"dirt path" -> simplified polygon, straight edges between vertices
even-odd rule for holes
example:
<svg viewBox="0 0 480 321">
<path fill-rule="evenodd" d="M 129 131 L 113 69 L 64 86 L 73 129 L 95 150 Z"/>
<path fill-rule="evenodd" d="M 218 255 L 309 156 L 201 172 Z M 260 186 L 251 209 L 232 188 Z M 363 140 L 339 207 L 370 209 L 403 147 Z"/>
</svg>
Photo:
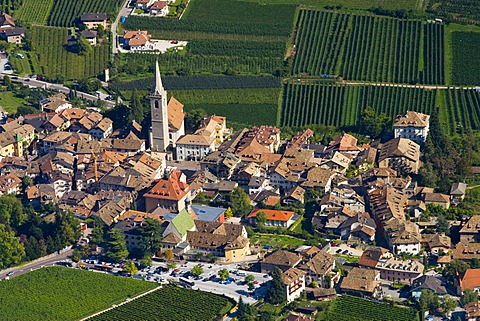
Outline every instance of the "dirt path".
<svg viewBox="0 0 480 321">
<path fill-rule="evenodd" d="M 132 301 L 139 298 L 158 290 L 162 288 L 162 286 L 159 286 L 155 288 L 139 295 L 135 297 L 131 298 L 129 298 L 123 302 L 119 304 L 115 304 L 108 308 L 103 310 L 84 318 L 83 318 L 78 321 L 83 321 L 88 320 L 88 319 L 108 311 L 116 308 Z"/>
</svg>

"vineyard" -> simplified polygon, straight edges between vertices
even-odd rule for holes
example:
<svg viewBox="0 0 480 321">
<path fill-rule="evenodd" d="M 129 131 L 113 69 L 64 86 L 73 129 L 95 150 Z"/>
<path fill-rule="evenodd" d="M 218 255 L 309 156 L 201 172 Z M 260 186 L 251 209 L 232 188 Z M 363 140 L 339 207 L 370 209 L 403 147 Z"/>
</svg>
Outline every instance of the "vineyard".
<svg viewBox="0 0 480 321">
<path fill-rule="evenodd" d="M 114 303 L 122 302 L 128 297 L 132 297 L 155 287 L 154 283 L 146 282 L 74 269 L 58 267 L 50 267 L 41 269 L 13 278 L 12 280 L 0 282 L 0 294 L 2 305 L 0 316 L 0 320 L 44 320 L 55 321 L 76 320 L 111 306 Z"/>
<path fill-rule="evenodd" d="M 449 133 L 455 133 L 458 128 L 470 128 L 476 130 L 480 130 L 480 92 L 475 90 L 453 89 L 445 91 L 447 118 L 449 119 L 445 123 L 449 125 Z"/>
<path fill-rule="evenodd" d="M 433 23 L 424 24 L 424 67 L 420 74 L 420 79 L 423 84 L 445 84 L 445 32 L 443 24 Z"/>
<path fill-rule="evenodd" d="M 480 65 L 477 63 L 480 59 L 480 33 L 474 32 L 452 32 L 452 83 L 456 85 L 480 85 Z"/>
<path fill-rule="evenodd" d="M 309 8 L 317 8 L 322 9 L 326 6 L 335 7 L 339 6 L 351 9 L 369 9 L 375 7 L 381 7 L 385 9 L 394 10 L 398 9 L 413 10 L 419 9 L 417 0 L 398 0 L 394 1 L 388 0 L 371 0 L 367 1 L 349 0 L 246 0 L 248 1 L 271 4 L 300 4 L 305 6 Z"/>
<path fill-rule="evenodd" d="M 360 298 L 346 295 L 343 295 L 331 303 L 326 314 L 325 321 L 369 321 L 373 320 L 392 321 L 418 321 L 418 316 L 416 310 L 405 307 L 396 307 L 381 303 L 377 303 Z"/>
<path fill-rule="evenodd" d="M 68 79 L 81 79 L 87 77 L 95 76 L 103 71 L 110 57 L 110 52 L 108 44 L 93 47 L 92 52 L 82 55 L 78 55 L 67 51 L 65 45 L 67 40 L 68 30 L 64 28 L 40 27 L 36 27 L 31 30 L 32 49 L 36 54 L 32 53 L 31 62 L 33 71 L 50 79 L 61 77 Z"/>
<path fill-rule="evenodd" d="M 54 0 L 24 0 L 22 5 L 15 13 L 14 17 L 23 21 L 34 24 L 45 25 L 54 3 Z"/>
<path fill-rule="evenodd" d="M 284 55 L 286 47 L 285 43 L 281 42 L 270 42 L 262 43 L 243 41 L 230 41 L 208 40 L 194 40 L 189 42 L 187 46 L 188 52 L 192 54 L 220 56 L 259 57 L 278 57 L 282 59 Z"/>
<path fill-rule="evenodd" d="M 368 106 L 372 107 L 378 112 L 383 112 L 392 118 L 408 110 L 413 110 L 430 114 L 435 106 L 436 92 L 432 90 L 427 90 L 416 88 L 381 86 L 356 86 L 289 83 L 285 85 L 283 91 L 283 104 L 280 121 L 281 126 L 302 126 L 308 124 L 320 124 L 338 126 L 355 126 L 360 116 L 361 111 Z"/>
<path fill-rule="evenodd" d="M 48 24 L 51 26 L 57 26 L 66 27 L 73 26 L 75 19 L 79 18 L 81 14 L 88 13 L 98 13 L 96 12 L 106 13 L 110 15 L 114 15 L 119 10 L 120 6 L 123 2 L 122 0 L 54 0 L 54 5 L 48 20 Z"/>
<path fill-rule="evenodd" d="M 431 59 L 437 59 L 443 55 L 443 48 L 435 48 L 444 42 L 443 30 L 442 26 L 426 27 L 426 53 L 425 58 L 427 67 L 419 80 L 419 58 L 423 23 L 419 20 L 396 19 L 377 16 L 356 15 L 312 10 L 302 10 L 298 22 L 298 33 L 296 43 L 296 50 L 292 73 L 296 75 L 306 74 L 311 75 L 337 75 L 350 80 L 407 83 L 416 83 L 420 81 L 426 83 L 437 83 L 443 80 L 444 66 Z"/>
<path fill-rule="evenodd" d="M 176 287 L 168 286 L 116 308 L 91 318 L 88 320 L 93 321 L 113 320 L 120 321 L 139 321 L 143 320 L 158 321 L 170 321 L 174 320 L 191 321 L 212 321 L 227 313 L 231 309 L 233 305 L 231 300 L 225 297 L 204 292 L 189 290 Z"/>
<path fill-rule="evenodd" d="M 437 0 L 430 2 L 427 11 L 436 14 L 434 15 L 440 16 L 449 21 L 453 22 L 479 24 L 480 22 L 480 2 L 477 0 Z"/>
</svg>

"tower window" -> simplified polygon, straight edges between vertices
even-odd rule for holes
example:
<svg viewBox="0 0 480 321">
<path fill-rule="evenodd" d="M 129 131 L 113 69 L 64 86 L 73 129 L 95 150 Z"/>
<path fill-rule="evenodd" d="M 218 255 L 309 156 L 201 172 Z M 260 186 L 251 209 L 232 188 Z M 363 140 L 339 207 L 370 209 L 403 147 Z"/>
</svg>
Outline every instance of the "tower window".
<svg viewBox="0 0 480 321">
<path fill-rule="evenodd" d="M 154 104 L 154 108 L 157 109 L 159 108 L 159 105 L 158 100 L 155 100 Z"/>
</svg>

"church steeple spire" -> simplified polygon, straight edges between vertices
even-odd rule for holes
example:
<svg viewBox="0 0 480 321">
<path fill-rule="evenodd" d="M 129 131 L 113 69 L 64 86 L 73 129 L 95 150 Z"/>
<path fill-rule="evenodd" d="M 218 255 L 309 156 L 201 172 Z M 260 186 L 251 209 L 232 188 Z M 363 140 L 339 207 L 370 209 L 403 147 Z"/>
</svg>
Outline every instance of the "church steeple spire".
<svg viewBox="0 0 480 321">
<path fill-rule="evenodd" d="M 157 95 L 161 95 L 163 94 L 165 90 L 162 83 L 160 71 L 158 62 L 158 58 L 156 61 L 155 79 L 155 83 L 154 94 Z"/>
</svg>

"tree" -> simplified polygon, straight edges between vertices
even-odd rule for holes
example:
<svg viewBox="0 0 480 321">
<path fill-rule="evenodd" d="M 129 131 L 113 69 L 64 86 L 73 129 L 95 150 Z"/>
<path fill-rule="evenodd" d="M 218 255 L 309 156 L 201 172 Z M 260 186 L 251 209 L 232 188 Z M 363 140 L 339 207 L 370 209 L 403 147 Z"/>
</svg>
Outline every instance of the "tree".
<svg viewBox="0 0 480 321">
<path fill-rule="evenodd" d="M 12 266 L 17 264 L 22 261 L 25 256 L 25 249 L 19 238 L 15 237 L 15 233 L 13 231 L 9 231 L 5 225 L 0 224 L 0 269 L 4 269 Z"/>
<path fill-rule="evenodd" d="M 106 249 L 106 257 L 112 261 L 117 262 L 126 258 L 129 253 L 127 249 L 125 239 L 123 234 L 120 230 L 113 228 L 108 233 L 108 241 Z"/>
<path fill-rule="evenodd" d="M 88 41 L 88 40 L 81 36 L 77 39 L 77 40 L 76 44 L 73 46 L 72 51 L 80 55 L 85 55 L 93 51 L 91 44 Z"/>
<path fill-rule="evenodd" d="M 271 286 L 266 294 L 265 299 L 265 301 L 271 304 L 280 304 L 286 301 L 285 285 L 282 279 L 282 273 L 280 269 L 276 268 L 273 273 L 273 277 Z"/>
<path fill-rule="evenodd" d="M 0 224 L 5 224 L 3 225 L 9 226 L 15 229 L 21 225 L 26 218 L 26 216 L 23 211 L 23 207 L 22 204 L 18 198 L 12 195 L 4 195 L 0 197 Z"/>
<path fill-rule="evenodd" d="M 427 289 L 423 289 L 419 300 L 419 305 L 422 312 L 428 311 L 433 312 L 437 310 L 440 306 L 440 303 L 438 295 L 434 294 L 431 290 Z"/>
<path fill-rule="evenodd" d="M 472 258 L 470 261 L 470 264 L 469 264 L 471 268 L 480 268 L 480 259 L 476 258 Z"/>
<path fill-rule="evenodd" d="M 450 281 L 448 282 L 453 282 L 453 280 L 456 276 L 461 274 L 466 271 L 469 267 L 470 266 L 466 263 L 462 261 L 457 259 L 453 259 L 451 262 L 446 265 L 442 272 L 442 275 Z"/>
<path fill-rule="evenodd" d="M 252 208 L 250 204 L 250 200 L 248 196 L 245 192 L 241 187 L 236 187 L 230 194 L 230 200 L 232 212 L 236 215 L 240 216 L 243 215 L 248 214 L 251 210 Z"/>
<path fill-rule="evenodd" d="M 359 126 L 359 132 L 363 134 L 368 135 L 373 138 L 379 137 L 382 132 L 386 129 L 389 122 L 389 117 L 384 113 L 377 114 L 374 108 L 368 106 L 362 111 Z"/>
<path fill-rule="evenodd" d="M 257 224 L 260 226 L 264 226 L 268 219 L 268 218 L 267 214 L 263 211 L 261 211 L 257 213 L 256 218 Z"/>
<path fill-rule="evenodd" d="M 125 263 L 123 270 L 127 273 L 131 274 L 132 275 L 138 272 L 138 269 L 135 264 L 132 260 L 127 260 Z"/>
<path fill-rule="evenodd" d="M 101 245 L 105 241 L 104 234 L 104 229 L 105 225 L 103 221 L 99 217 L 95 216 L 94 219 L 92 232 L 90 236 L 90 246 L 93 247 Z"/>
<path fill-rule="evenodd" d="M 139 245 L 143 255 L 147 255 L 150 256 L 156 253 L 161 249 L 162 245 L 162 227 L 158 221 L 150 218 L 146 218 L 142 225 L 139 229 L 141 238 Z"/>
<path fill-rule="evenodd" d="M 172 250 L 171 249 L 167 249 L 164 253 L 165 259 L 168 261 L 172 260 L 174 258 L 174 254 Z"/>
<path fill-rule="evenodd" d="M 254 292 L 255 286 L 253 282 L 249 283 L 247 283 L 247 285 L 248 291 L 252 292 L 253 290 Z"/>
<path fill-rule="evenodd" d="M 128 123 L 131 123 L 135 119 L 138 123 L 142 123 L 144 116 L 144 110 L 143 105 L 139 96 L 138 91 L 134 88 L 131 98 L 130 102 L 128 119 Z"/>
<path fill-rule="evenodd" d="M 457 305 L 457 301 L 450 297 L 447 296 L 443 298 L 440 303 L 440 307 L 442 310 L 443 314 L 447 315 L 448 314 L 456 308 L 458 304 Z"/>
<path fill-rule="evenodd" d="M 198 129 L 203 119 L 207 114 L 205 110 L 200 108 L 196 108 L 186 112 L 185 119 L 185 124 L 187 132 L 193 132 Z"/>
<path fill-rule="evenodd" d="M 238 307 L 236 312 L 238 321 L 255 321 L 257 313 L 254 307 L 248 304 L 244 303 L 242 298 L 240 295 L 240 301 L 239 299 Z"/>
<path fill-rule="evenodd" d="M 233 213 L 230 207 L 229 206 L 227 210 L 226 210 L 224 215 L 226 219 L 233 217 Z"/>
<path fill-rule="evenodd" d="M 252 275 L 250 274 L 245 277 L 245 282 L 249 283 L 253 283 L 255 281 L 255 277 Z"/>
<path fill-rule="evenodd" d="M 437 219 L 437 227 L 436 229 L 437 233 L 441 233 L 442 234 L 444 233 L 448 235 L 450 232 L 450 225 L 446 218 L 443 216 L 439 216 Z"/>
<path fill-rule="evenodd" d="M 218 273 L 222 280 L 223 281 L 225 281 L 225 279 L 229 278 L 230 275 L 228 270 L 226 269 L 220 269 Z"/>
<path fill-rule="evenodd" d="M 150 266 L 153 264 L 152 258 L 149 256 L 147 255 L 143 257 L 140 261 L 140 267 L 143 268 Z"/>
<path fill-rule="evenodd" d="M 191 274 L 195 277 L 197 277 L 204 273 L 204 269 L 201 267 L 197 265 L 193 267 L 190 272 L 191 272 Z"/>
<path fill-rule="evenodd" d="M 169 270 L 175 269 L 177 265 L 176 262 L 170 261 L 166 263 L 166 265 Z"/>
<path fill-rule="evenodd" d="M 97 31 L 97 35 L 100 39 L 101 38 L 104 36 L 105 32 L 104 26 L 100 24 L 99 26 L 98 24 Z"/>
<path fill-rule="evenodd" d="M 72 254 L 72 261 L 77 263 L 78 262 L 79 262 L 81 258 L 81 254 L 80 251 L 76 250 L 74 250 L 74 252 Z"/>
<path fill-rule="evenodd" d="M 478 301 L 478 293 L 472 290 L 468 289 L 466 289 L 463 294 L 461 298 L 461 300 L 464 305 L 469 303 Z"/>
<path fill-rule="evenodd" d="M 13 85 L 11 80 L 9 76 L 7 75 L 5 75 L 3 79 L 3 85 L 7 87 L 7 90 L 11 90 L 13 89 Z"/>
</svg>

